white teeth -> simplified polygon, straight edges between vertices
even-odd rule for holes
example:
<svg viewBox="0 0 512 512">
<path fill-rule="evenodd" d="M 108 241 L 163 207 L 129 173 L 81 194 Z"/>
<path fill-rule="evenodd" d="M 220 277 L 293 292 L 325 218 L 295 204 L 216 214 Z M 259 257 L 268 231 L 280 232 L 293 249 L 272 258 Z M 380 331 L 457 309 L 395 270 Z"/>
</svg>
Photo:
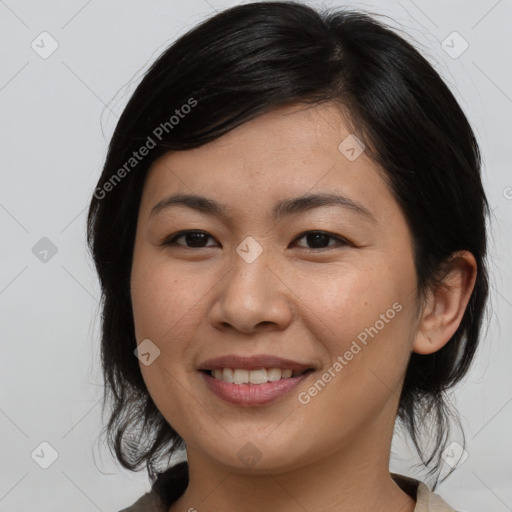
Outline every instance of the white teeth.
<svg viewBox="0 0 512 512">
<path fill-rule="evenodd" d="M 269 381 L 276 381 L 281 379 L 282 374 L 282 370 L 278 368 L 272 368 L 267 371 Z"/>
<path fill-rule="evenodd" d="M 233 369 L 227 368 L 222 369 L 220 371 L 221 375 L 220 376 L 215 378 L 220 378 L 226 381 L 226 382 L 233 383 L 234 381 L 234 373 Z"/>
<path fill-rule="evenodd" d="M 236 384 L 241 384 L 248 383 L 249 381 L 249 372 L 248 370 L 240 369 L 234 369 L 233 376 L 233 383 Z"/>
<path fill-rule="evenodd" d="M 283 378 L 290 378 L 293 372 L 289 369 L 283 369 L 275 368 L 251 370 L 226 368 L 222 369 L 216 369 L 212 370 L 212 376 L 217 379 L 236 384 L 264 384 L 264 383 L 277 381 Z"/>
<path fill-rule="evenodd" d="M 249 373 L 249 382 L 252 384 L 262 384 L 267 382 L 268 381 L 267 374 L 267 370 L 265 369 L 261 369 L 259 370 L 251 370 Z"/>
</svg>

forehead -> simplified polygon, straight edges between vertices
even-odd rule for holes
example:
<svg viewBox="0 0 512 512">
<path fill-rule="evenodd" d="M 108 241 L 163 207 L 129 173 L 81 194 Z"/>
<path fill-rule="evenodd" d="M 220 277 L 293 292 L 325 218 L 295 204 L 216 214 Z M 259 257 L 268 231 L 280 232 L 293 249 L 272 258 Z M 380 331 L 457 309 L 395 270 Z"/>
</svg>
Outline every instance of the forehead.
<svg viewBox="0 0 512 512">
<path fill-rule="evenodd" d="M 344 114 L 338 107 L 330 103 L 313 107 L 301 105 L 280 108 L 249 121 L 208 144 L 189 150 L 169 152 L 154 162 L 146 179 L 141 207 L 148 214 L 151 207 L 170 193 L 194 194 L 214 197 L 221 203 L 245 210 L 260 206 L 268 209 L 268 204 L 285 197 L 297 197 L 307 193 L 336 192 L 351 197 L 357 201 L 363 199 L 368 203 L 393 200 L 383 179 L 383 171 L 363 151 L 355 160 L 346 150 L 347 146 L 354 145 L 354 140 Z M 355 151 L 361 152 L 356 143 Z"/>
<path fill-rule="evenodd" d="M 313 158 L 332 157 L 332 148 L 338 153 L 338 145 L 351 133 L 339 108 L 331 104 L 314 106 L 300 105 L 282 107 L 260 116 L 245 123 L 221 137 L 199 148 L 175 153 L 176 158 L 168 157 L 176 162 L 181 156 L 186 157 L 192 156 L 212 158 L 221 163 L 225 161 L 231 164 L 245 162 L 250 171 L 257 165 L 263 170 L 290 161 L 309 161 Z"/>
</svg>

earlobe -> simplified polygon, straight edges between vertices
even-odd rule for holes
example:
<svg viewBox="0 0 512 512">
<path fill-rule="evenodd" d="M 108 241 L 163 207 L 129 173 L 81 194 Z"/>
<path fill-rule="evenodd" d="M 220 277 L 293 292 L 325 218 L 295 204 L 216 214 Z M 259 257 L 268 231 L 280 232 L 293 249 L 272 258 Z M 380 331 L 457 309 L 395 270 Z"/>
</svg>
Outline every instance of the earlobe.
<svg viewBox="0 0 512 512">
<path fill-rule="evenodd" d="M 435 289 L 429 291 L 425 307 L 424 306 L 413 346 L 413 352 L 420 354 L 431 354 L 442 348 L 451 338 L 459 326 L 472 293 L 476 281 L 477 265 L 474 256 L 468 251 L 461 251 L 453 254 L 446 266 L 445 274 L 440 283 L 435 285 Z"/>
</svg>

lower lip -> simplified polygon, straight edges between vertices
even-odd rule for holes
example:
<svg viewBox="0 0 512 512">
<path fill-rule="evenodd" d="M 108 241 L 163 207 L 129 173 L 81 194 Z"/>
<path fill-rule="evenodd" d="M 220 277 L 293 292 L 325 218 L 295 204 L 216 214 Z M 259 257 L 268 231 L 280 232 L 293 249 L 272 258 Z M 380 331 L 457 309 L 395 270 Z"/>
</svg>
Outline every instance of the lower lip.
<svg viewBox="0 0 512 512">
<path fill-rule="evenodd" d="M 309 371 L 299 376 L 279 380 L 262 384 L 234 384 L 212 377 L 208 373 L 201 371 L 203 377 L 207 386 L 213 393 L 227 402 L 241 406 L 255 406 L 264 405 L 280 398 L 288 394 L 292 391 L 313 372 Z"/>
</svg>

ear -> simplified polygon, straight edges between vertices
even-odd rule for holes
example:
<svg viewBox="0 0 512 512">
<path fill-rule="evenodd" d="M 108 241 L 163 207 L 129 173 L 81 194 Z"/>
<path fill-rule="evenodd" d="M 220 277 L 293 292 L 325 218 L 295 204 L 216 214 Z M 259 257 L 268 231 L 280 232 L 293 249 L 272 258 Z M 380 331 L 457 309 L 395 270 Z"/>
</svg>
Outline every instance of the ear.
<svg viewBox="0 0 512 512">
<path fill-rule="evenodd" d="M 453 254 L 445 266 L 445 271 L 441 283 L 437 284 L 434 289 L 428 292 L 426 304 L 422 312 L 413 346 L 413 352 L 420 354 L 431 354 L 442 348 L 451 338 L 459 326 L 473 290 L 476 279 L 477 265 L 474 256 L 468 251 L 460 251 Z"/>
</svg>

